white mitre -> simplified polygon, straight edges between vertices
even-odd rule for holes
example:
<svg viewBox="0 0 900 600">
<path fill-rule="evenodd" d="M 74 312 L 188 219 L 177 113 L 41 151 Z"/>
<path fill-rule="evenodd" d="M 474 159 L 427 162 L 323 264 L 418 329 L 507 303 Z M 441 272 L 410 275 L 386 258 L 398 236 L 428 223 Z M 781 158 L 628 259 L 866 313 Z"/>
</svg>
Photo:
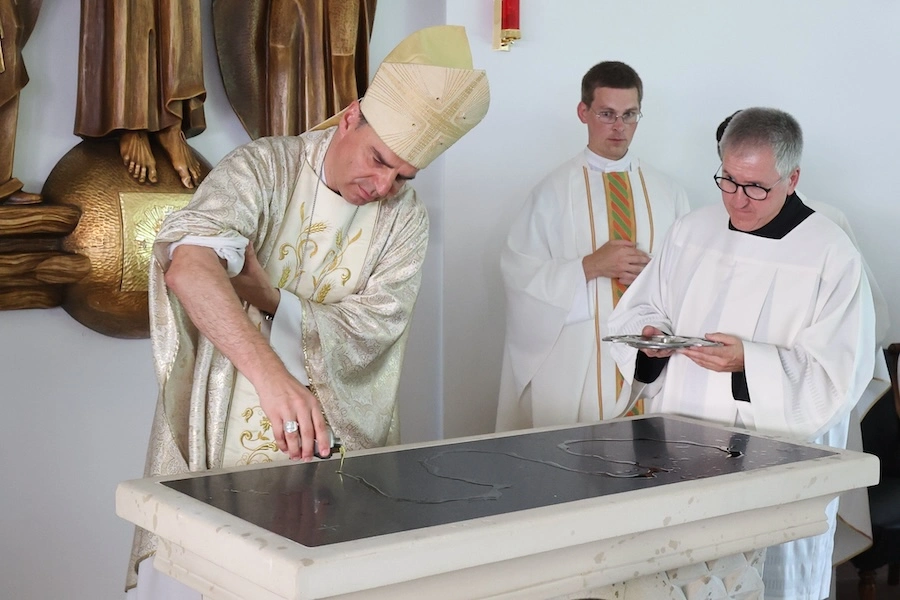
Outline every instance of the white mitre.
<svg viewBox="0 0 900 600">
<path fill-rule="evenodd" d="M 360 104 L 362 114 L 382 141 L 400 158 L 418 169 L 425 167 L 482 120 L 488 109 L 490 99 L 488 79 L 484 70 L 473 70 L 471 52 L 464 27 L 445 25 L 422 29 L 410 35 L 388 54 L 379 67 Z M 339 113 L 314 129 L 336 124 L 340 117 Z"/>
</svg>

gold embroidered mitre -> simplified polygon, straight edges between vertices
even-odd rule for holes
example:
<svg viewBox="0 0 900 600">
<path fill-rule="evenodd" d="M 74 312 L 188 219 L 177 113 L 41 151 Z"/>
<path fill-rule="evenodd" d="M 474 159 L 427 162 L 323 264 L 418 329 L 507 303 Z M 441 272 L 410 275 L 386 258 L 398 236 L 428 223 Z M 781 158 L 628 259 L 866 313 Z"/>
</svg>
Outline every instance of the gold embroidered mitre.
<svg viewBox="0 0 900 600">
<path fill-rule="evenodd" d="M 465 30 L 462 26 L 444 26 L 427 27 L 410 35 L 391 51 L 379 67 L 360 104 L 362 114 L 378 136 L 398 157 L 419 169 L 425 167 L 482 120 L 488 109 L 490 97 L 486 72 L 472 68 L 472 57 Z M 340 115 L 336 115 L 315 129 L 336 124 Z"/>
</svg>

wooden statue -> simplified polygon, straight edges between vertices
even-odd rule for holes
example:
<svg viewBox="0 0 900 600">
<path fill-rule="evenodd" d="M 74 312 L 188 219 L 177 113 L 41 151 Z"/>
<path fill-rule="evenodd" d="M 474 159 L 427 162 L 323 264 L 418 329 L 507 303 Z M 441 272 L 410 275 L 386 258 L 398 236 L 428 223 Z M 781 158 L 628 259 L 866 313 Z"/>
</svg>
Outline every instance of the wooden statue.
<svg viewBox="0 0 900 600">
<path fill-rule="evenodd" d="M 62 239 L 75 229 L 82 212 L 78 207 L 69 205 L 53 205 L 42 202 L 23 206 L 7 204 L 0 206 L 0 310 L 47 308 L 58 306 L 63 302 L 65 285 L 78 282 L 85 278 L 91 270 L 90 260 L 83 256 L 65 251 L 62 247 Z"/>
<path fill-rule="evenodd" d="M 364 94 L 368 83 L 368 48 L 377 0 L 213 0 L 213 21 L 217 53 L 227 95 L 232 106 L 251 138 L 275 135 L 297 135 L 327 119 Z"/>
<path fill-rule="evenodd" d="M 102 334 L 125 338 L 148 337 L 147 275 L 153 241 L 165 214 L 188 203 L 195 187 L 212 168 L 185 140 L 205 130 L 200 17 L 201 0 L 82 0 L 79 64 L 75 132 L 84 138 L 58 161 L 42 187 L 43 203 L 34 207 L 0 207 L 0 309 L 61 306 L 76 320 Z M 169 159 L 157 165 L 157 156 Z"/>
<path fill-rule="evenodd" d="M 0 204 L 31 204 L 40 202 L 40 195 L 22 191 L 23 183 L 12 175 L 16 137 L 19 97 L 19 92 L 28 82 L 28 76 L 23 63 L 21 52 L 34 26 L 41 4 L 41 0 L 0 0 Z"/>
<path fill-rule="evenodd" d="M 203 104 L 205 97 L 202 68 L 200 0 L 82 0 L 78 91 L 76 111 L 75 133 L 85 138 L 119 137 L 119 152 L 128 172 L 138 181 L 156 183 L 158 175 L 151 144 L 151 137 L 161 144 L 185 188 L 193 188 L 200 182 L 201 166 L 185 139 L 203 131 L 205 127 Z"/>
<path fill-rule="evenodd" d="M 34 27 L 41 5 L 41 0 L 0 0 L 0 310 L 58 307 L 62 301 L 64 285 L 82 280 L 90 271 L 90 261 L 85 257 L 62 250 L 62 238 L 74 230 L 81 215 L 77 206 L 43 204 L 41 195 L 23 191 L 23 182 L 12 176 L 20 91 L 29 81 L 22 59 L 22 49 Z"/>
</svg>

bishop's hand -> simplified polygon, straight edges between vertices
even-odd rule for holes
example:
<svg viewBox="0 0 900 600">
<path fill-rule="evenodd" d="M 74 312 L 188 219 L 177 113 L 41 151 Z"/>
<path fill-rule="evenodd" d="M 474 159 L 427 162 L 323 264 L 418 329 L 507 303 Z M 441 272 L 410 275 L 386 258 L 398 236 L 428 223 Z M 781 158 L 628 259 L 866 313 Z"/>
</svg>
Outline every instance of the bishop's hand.
<svg viewBox="0 0 900 600">
<path fill-rule="evenodd" d="M 292 460 L 302 459 L 309 462 L 314 456 L 314 441 L 319 440 L 317 445 L 320 457 L 325 458 L 329 456 L 331 443 L 328 434 L 326 421 L 320 402 L 309 389 L 301 384 L 285 370 L 278 370 L 275 375 L 256 387 L 260 400 L 260 406 L 270 421 L 276 444 L 281 451 L 287 453 Z M 296 422 L 296 431 L 293 425 Z"/>
</svg>

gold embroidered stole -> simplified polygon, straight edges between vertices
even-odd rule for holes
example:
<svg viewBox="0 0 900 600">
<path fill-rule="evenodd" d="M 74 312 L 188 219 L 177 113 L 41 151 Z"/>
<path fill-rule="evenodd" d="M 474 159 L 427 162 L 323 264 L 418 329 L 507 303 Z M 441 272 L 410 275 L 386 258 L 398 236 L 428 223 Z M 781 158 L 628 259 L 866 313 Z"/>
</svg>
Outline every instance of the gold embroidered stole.
<svg viewBox="0 0 900 600">
<path fill-rule="evenodd" d="M 367 254 L 378 212 L 379 203 L 375 202 L 359 206 L 352 205 L 319 181 L 311 166 L 307 163 L 302 169 L 299 181 L 288 207 L 284 222 L 277 238 L 276 250 L 266 267 L 277 287 L 287 289 L 300 297 L 320 303 L 334 303 L 355 291 L 361 268 Z"/>
<path fill-rule="evenodd" d="M 306 163 L 302 168 L 276 240 L 275 250 L 265 268 L 275 286 L 289 291 L 302 298 L 321 303 L 335 303 L 356 290 L 361 268 L 369 249 L 380 204 L 375 202 L 360 206 L 350 204 L 323 183 L 310 164 Z M 226 432 L 224 466 L 267 462 L 288 456 L 278 451 L 271 433 L 271 427 L 260 406 L 259 398 L 251 383 L 241 374 L 237 372 Z M 262 319 L 258 310 L 251 306 L 247 314 L 258 327 L 262 327 Z"/>
<path fill-rule="evenodd" d="M 631 178 L 628 171 L 602 173 L 607 210 L 608 240 L 627 240 L 633 242 L 637 242 L 637 227 Z M 594 285 L 594 303 L 595 339 L 597 359 L 597 388 L 600 420 L 604 419 L 603 408 L 601 378 L 601 337 L 599 299 L 599 287 Z M 590 221 L 592 252 L 598 249 L 588 168 L 583 168 Z M 652 213 L 645 181 L 640 168 L 637 169 L 650 221 L 650 250 L 652 250 L 653 240 Z M 612 306 L 615 307 L 628 286 L 615 279 L 611 279 Z M 615 371 L 616 382 L 615 391 L 617 399 L 624 384 L 623 379 L 617 365 Z M 630 416 L 643 414 L 643 400 L 639 399 L 626 415 Z"/>
</svg>

